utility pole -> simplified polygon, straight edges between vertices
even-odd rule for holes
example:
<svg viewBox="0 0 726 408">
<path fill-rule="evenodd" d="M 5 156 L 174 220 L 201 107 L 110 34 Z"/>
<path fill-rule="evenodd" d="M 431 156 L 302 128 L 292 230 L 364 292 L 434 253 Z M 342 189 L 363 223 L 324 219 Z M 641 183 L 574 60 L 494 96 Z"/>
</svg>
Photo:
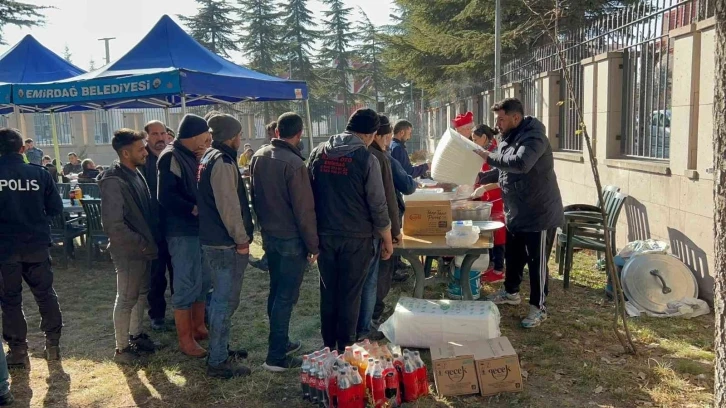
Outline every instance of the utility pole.
<svg viewBox="0 0 726 408">
<path fill-rule="evenodd" d="M 115 39 L 115 37 L 108 37 L 104 38 L 101 38 L 97 40 L 106 42 L 105 43 L 105 53 L 106 65 L 110 63 L 110 50 L 109 43 L 110 41 Z"/>
<path fill-rule="evenodd" d="M 496 0 L 495 17 L 495 58 L 494 81 L 494 94 L 495 104 L 501 100 L 501 0 Z"/>
</svg>

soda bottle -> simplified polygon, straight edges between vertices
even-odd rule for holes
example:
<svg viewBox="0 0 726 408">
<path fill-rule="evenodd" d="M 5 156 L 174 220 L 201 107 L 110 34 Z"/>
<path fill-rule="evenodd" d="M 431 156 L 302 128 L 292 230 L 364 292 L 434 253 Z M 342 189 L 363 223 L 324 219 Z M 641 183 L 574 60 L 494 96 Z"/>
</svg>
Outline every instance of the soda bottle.
<svg viewBox="0 0 726 408">
<path fill-rule="evenodd" d="M 323 349 L 323 353 L 325 354 L 329 354 L 331 351 L 332 350 L 328 347 L 326 347 Z"/>
<path fill-rule="evenodd" d="M 329 403 L 327 389 L 326 373 L 323 361 L 318 361 L 317 380 L 317 386 L 319 397 L 318 403 L 320 407 L 324 407 L 325 408 L 329 407 Z"/>
<path fill-rule="evenodd" d="M 83 194 L 82 189 L 81 189 L 79 184 L 76 184 L 75 191 L 75 196 L 78 201 L 81 201 L 83 198 Z"/>
<path fill-rule="evenodd" d="M 393 362 L 394 368 L 396 372 L 399 385 L 399 394 L 398 392 L 399 406 L 403 399 L 403 395 L 405 391 L 404 388 L 403 378 L 404 366 L 404 360 L 399 354 L 395 353 L 393 356 Z"/>
<path fill-rule="evenodd" d="M 414 360 L 416 364 L 417 370 L 417 376 L 419 384 L 419 395 L 424 396 L 429 394 L 429 386 L 427 369 L 425 364 L 421 358 L 419 352 L 415 350 L 414 355 Z"/>
<path fill-rule="evenodd" d="M 319 401 L 319 394 L 317 388 L 317 362 L 318 362 L 316 358 L 312 358 L 310 361 L 310 366 L 307 378 L 308 378 L 309 399 L 311 403 L 317 405 Z"/>
<path fill-rule="evenodd" d="M 403 385 L 404 394 L 403 397 L 404 402 L 410 402 L 415 401 L 418 397 L 418 384 L 416 372 L 416 368 L 409 355 L 405 355 L 404 358 Z"/>
<path fill-rule="evenodd" d="M 340 367 L 336 374 L 337 378 L 337 396 L 336 400 L 338 408 L 353 408 L 352 403 L 353 399 L 352 394 L 353 393 L 352 386 L 350 379 L 348 376 L 344 367 Z"/>
<path fill-rule="evenodd" d="M 369 358 L 368 360 L 367 367 L 365 374 L 365 388 L 372 391 L 372 385 L 373 371 L 375 367 L 374 359 L 373 358 Z"/>
<path fill-rule="evenodd" d="M 338 374 L 339 366 L 338 361 L 335 361 L 332 366 L 332 369 L 327 377 L 327 390 L 328 400 L 330 403 L 330 407 L 334 407 L 338 406 L 339 394 L 339 379 Z"/>
<path fill-rule="evenodd" d="M 345 349 L 343 356 L 345 361 L 349 363 L 353 363 L 354 359 L 354 356 L 353 351 L 351 346 L 347 346 Z"/>
<path fill-rule="evenodd" d="M 385 397 L 388 403 L 388 406 L 399 406 L 399 383 L 397 374 L 392 362 L 391 359 L 387 359 L 385 365 L 383 372 L 384 377 L 385 381 Z"/>
<path fill-rule="evenodd" d="M 303 400 L 310 400 L 310 393 L 308 381 L 309 381 L 308 376 L 310 368 L 310 363 L 308 355 L 304 355 L 301 369 L 300 380 L 302 390 L 303 394 Z"/>
<path fill-rule="evenodd" d="M 349 375 L 354 393 L 354 408 L 364 408 L 366 404 L 365 384 L 359 372 L 353 368 L 352 368 Z"/>
<path fill-rule="evenodd" d="M 376 359 L 374 366 L 372 381 L 372 394 L 374 402 L 375 407 L 378 408 L 384 407 L 386 402 L 385 393 L 385 380 L 383 374 L 383 368 L 380 361 Z"/>
</svg>

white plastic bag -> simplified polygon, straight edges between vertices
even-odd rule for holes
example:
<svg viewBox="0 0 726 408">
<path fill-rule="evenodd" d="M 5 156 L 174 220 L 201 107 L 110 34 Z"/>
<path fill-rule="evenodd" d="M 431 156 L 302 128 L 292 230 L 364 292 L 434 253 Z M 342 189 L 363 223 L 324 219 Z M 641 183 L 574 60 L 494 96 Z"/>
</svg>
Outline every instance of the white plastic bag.
<svg viewBox="0 0 726 408">
<path fill-rule="evenodd" d="M 470 185 L 475 182 L 476 178 L 482 167 L 484 160 L 473 151 L 481 148 L 452 129 L 447 129 L 437 146 L 432 162 L 432 167 L 431 174 L 433 179 L 439 182 L 453 183 L 459 185 Z"/>
<path fill-rule="evenodd" d="M 500 337 L 500 314 L 496 305 L 488 301 L 471 301 L 419 299 L 403 297 L 398 301 L 393 315 L 381 325 L 380 329 L 390 342 L 404 347 L 421 348 L 426 348 L 450 342 L 470 342 Z"/>
<path fill-rule="evenodd" d="M 628 259 L 639 255 L 648 254 L 667 254 L 670 247 L 667 242 L 650 239 L 646 240 L 641 240 L 629 242 L 619 251 L 617 255 L 622 258 L 627 260 Z"/>
</svg>

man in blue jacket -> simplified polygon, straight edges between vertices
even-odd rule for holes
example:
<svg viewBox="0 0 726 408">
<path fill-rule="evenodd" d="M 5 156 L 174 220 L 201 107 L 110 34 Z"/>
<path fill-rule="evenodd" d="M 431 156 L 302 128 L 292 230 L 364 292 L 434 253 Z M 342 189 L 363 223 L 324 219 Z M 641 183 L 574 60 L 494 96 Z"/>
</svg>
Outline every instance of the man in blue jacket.
<svg viewBox="0 0 726 408">
<path fill-rule="evenodd" d="M 0 131 L 0 226 L 0 272 L 2 276 L 0 283 L 0 301 L 3 317 L 3 337 L 10 349 L 7 358 L 8 366 L 28 368 L 30 364 L 27 349 L 27 325 L 22 308 L 22 280 L 27 283 L 38 305 L 41 316 L 41 329 L 45 332 L 46 342 L 45 351 L 47 360 L 58 360 L 60 356 L 59 341 L 63 324 L 57 296 L 53 286 L 53 275 L 49 253 L 51 242 L 50 219 L 63 213 L 63 204 L 55 184 L 47 170 L 41 166 L 25 163 L 20 152 L 23 147 L 23 141 L 19 131 L 3 127 Z M 0 365 L 0 382 L 3 376 Z"/>
<path fill-rule="evenodd" d="M 519 289 L 523 276 L 524 265 L 528 264 L 530 280 L 530 311 L 522 323 L 523 328 L 533 328 L 539 326 L 547 317 L 545 301 L 548 290 L 548 274 L 547 263 L 552 248 L 556 230 L 563 222 L 563 206 L 554 168 L 552 151 L 542 123 L 534 117 L 525 117 L 522 104 L 518 99 L 508 98 L 493 106 L 492 111 L 496 113 L 498 127 L 504 136 L 497 150 L 491 153 L 485 150 L 475 151 L 491 166 L 499 170 L 498 181 L 501 186 L 505 208 L 507 239 L 505 248 L 506 272 L 504 288 L 487 299 L 497 304 L 519 304 L 521 300 Z"/>
<path fill-rule="evenodd" d="M 426 163 L 415 166 L 411 164 L 405 144 L 412 136 L 413 125 L 408 120 L 400 120 L 395 123 L 393 131 L 394 135 L 390 148 L 390 155 L 399 162 L 408 175 L 415 179 L 424 175 L 430 169 L 430 165 Z"/>
</svg>

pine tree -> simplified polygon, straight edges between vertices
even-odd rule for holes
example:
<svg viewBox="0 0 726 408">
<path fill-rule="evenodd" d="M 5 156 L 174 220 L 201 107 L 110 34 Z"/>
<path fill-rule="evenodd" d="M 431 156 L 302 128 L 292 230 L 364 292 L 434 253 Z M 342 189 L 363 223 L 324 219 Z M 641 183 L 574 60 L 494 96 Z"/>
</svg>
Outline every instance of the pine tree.
<svg viewBox="0 0 726 408">
<path fill-rule="evenodd" d="M 96 64 L 94 59 L 92 57 L 89 62 L 89 71 L 92 71 L 96 69 Z"/>
<path fill-rule="evenodd" d="M 320 38 L 320 33 L 314 29 L 317 27 L 313 17 L 313 13 L 307 7 L 307 0 L 289 0 L 285 6 L 286 12 L 284 20 L 284 27 L 282 27 L 282 43 L 284 48 L 283 53 L 289 60 L 290 79 L 304 80 L 308 82 L 308 87 L 315 87 L 319 81 L 315 71 L 315 66 L 313 62 L 313 54 L 315 42 Z"/>
<path fill-rule="evenodd" d="M 178 16 L 183 23 L 188 27 L 192 36 L 201 44 L 211 51 L 225 57 L 230 58 L 229 52 L 238 51 L 238 47 L 234 38 L 235 34 L 235 27 L 237 23 L 231 16 L 231 14 L 238 11 L 225 0 L 196 0 L 200 5 L 196 15 L 192 16 Z"/>
<path fill-rule="evenodd" d="M 344 113 L 347 117 L 350 102 L 354 101 L 354 96 L 350 89 L 350 82 L 349 77 L 352 72 L 350 54 L 350 47 L 353 37 L 349 17 L 352 9 L 345 6 L 342 0 L 323 0 L 324 4 L 329 5 L 329 10 L 324 11 L 324 33 L 322 47 L 319 54 L 320 61 L 327 66 L 326 78 L 329 82 L 331 92 L 338 95 L 343 104 L 345 111 Z"/>
<path fill-rule="evenodd" d="M 380 39 L 379 30 L 371 21 L 366 13 L 359 7 L 361 18 L 358 29 L 360 34 L 359 45 L 356 50 L 356 57 L 362 65 L 360 69 L 356 71 L 356 76 L 361 82 L 366 84 L 361 93 L 372 98 L 375 102 L 379 102 L 381 95 L 380 90 L 384 87 L 382 81 L 381 56 L 383 52 L 383 45 Z"/>
<path fill-rule="evenodd" d="M 277 10 L 274 3 L 268 0 L 239 0 L 239 13 L 243 28 L 243 33 L 240 39 L 241 47 L 248 59 L 250 68 L 273 76 L 280 67 L 279 62 L 285 59 L 280 53 L 284 51 L 280 44 L 282 33 L 282 28 L 278 22 L 283 14 Z"/>
<path fill-rule="evenodd" d="M 68 45 L 66 44 L 64 48 L 63 55 L 63 57 L 67 62 L 72 63 L 72 54 L 70 50 Z"/>
<path fill-rule="evenodd" d="M 37 5 L 11 0 L 0 0 L 0 44 L 6 44 L 2 29 L 8 24 L 23 28 L 28 28 L 43 25 L 45 21 L 42 11 L 50 7 Z"/>
</svg>

